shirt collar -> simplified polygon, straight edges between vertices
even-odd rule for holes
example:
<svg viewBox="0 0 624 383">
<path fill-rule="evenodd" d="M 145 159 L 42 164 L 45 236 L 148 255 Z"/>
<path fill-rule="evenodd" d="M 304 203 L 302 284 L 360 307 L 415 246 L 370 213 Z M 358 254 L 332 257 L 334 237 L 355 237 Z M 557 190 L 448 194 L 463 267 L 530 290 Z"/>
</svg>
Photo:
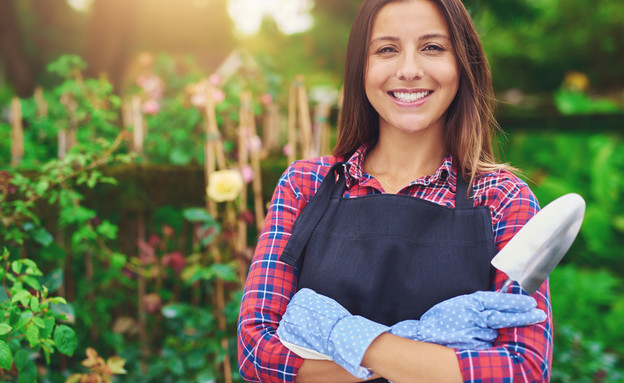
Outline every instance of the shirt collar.
<svg viewBox="0 0 624 383">
<path fill-rule="evenodd" d="M 425 176 L 413 181 L 410 185 L 421 185 L 428 186 L 432 184 L 446 184 L 452 192 L 456 192 L 456 182 L 457 178 L 456 169 L 452 156 L 448 153 L 444 158 L 441 164 L 435 173 L 431 175 Z M 347 175 L 346 180 L 347 189 L 357 183 L 365 183 L 371 178 L 363 171 L 363 164 L 367 153 L 371 146 L 370 144 L 362 144 L 346 162 Z"/>
</svg>

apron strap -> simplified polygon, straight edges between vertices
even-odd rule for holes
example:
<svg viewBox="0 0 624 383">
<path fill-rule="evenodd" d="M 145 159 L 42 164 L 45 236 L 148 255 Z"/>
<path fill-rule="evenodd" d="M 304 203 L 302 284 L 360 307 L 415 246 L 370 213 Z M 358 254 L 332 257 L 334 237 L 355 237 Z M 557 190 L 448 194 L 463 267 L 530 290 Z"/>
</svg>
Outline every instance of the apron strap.
<svg viewBox="0 0 624 383">
<path fill-rule="evenodd" d="M 462 173 L 458 172 L 456 175 L 456 208 L 470 208 L 474 206 L 473 197 L 473 192 L 472 187 L 468 196 L 467 194 L 468 186 L 468 182 L 464 178 Z"/>
<path fill-rule="evenodd" d="M 330 198 L 337 193 L 342 194 L 345 187 L 344 162 L 337 162 L 328 171 L 320 187 L 304 208 L 294 223 L 291 236 L 279 260 L 295 267 L 299 264 L 301 255 L 311 236 L 318 223 L 324 214 L 329 204 Z M 338 176 L 338 181 L 334 175 L 337 170 Z"/>
</svg>

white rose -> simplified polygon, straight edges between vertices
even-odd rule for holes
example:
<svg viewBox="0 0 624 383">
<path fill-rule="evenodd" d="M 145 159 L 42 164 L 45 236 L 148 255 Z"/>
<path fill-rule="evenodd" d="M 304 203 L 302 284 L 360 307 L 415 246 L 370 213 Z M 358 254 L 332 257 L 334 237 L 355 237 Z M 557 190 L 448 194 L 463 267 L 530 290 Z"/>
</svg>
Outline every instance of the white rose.
<svg viewBox="0 0 624 383">
<path fill-rule="evenodd" d="M 243 189 L 243 179 L 239 171 L 235 170 L 220 170 L 222 171 L 217 171 L 211 174 L 209 180 L 209 184 L 207 188 L 207 194 L 209 198 L 217 202 L 232 201 L 236 199 Z"/>
</svg>

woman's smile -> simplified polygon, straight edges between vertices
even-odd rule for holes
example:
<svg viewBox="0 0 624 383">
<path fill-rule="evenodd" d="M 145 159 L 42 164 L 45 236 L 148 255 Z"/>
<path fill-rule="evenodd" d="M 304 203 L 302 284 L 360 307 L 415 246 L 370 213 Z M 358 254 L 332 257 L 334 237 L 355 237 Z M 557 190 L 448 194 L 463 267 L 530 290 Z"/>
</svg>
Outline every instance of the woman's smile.
<svg viewBox="0 0 624 383">
<path fill-rule="evenodd" d="M 398 90 L 394 90 L 387 92 L 389 96 L 393 98 L 399 106 L 417 106 L 422 105 L 433 92 L 432 90 L 416 89 L 411 90 L 403 89 Z"/>
</svg>

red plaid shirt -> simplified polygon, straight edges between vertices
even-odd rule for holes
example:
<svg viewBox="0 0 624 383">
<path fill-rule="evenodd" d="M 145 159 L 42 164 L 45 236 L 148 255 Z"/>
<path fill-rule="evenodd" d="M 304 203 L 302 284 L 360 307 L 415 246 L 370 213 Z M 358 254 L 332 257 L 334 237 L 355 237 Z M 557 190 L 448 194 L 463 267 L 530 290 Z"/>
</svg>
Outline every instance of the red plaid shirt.
<svg viewBox="0 0 624 383">
<path fill-rule="evenodd" d="M 338 160 L 334 156 L 294 162 L 280 178 L 273 197 L 249 272 L 241 305 L 238 329 L 238 348 L 240 372 L 245 380 L 251 382 L 294 382 L 303 360 L 282 345 L 276 335 L 276 329 L 291 297 L 296 291 L 297 281 L 294 268 L 278 260 L 292 232 L 293 223 L 320 185 L 330 167 Z M 540 382 L 549 380 L 552 352 L 552 320 L 548 282 L 545 282 L 534 295 L 540 309 L 547 313 L 548 318 L 544 323 L 516 328 L 501 329 L 492 349 L 456 351 L 464 382 Z M 489 206 L 497 249 L 502 249 L 513 236 L 539 209 L 538 201 L 525 183 L 507 171 L 499 171 L 478 177 L 473 184 L 474 206 Z M 413 182 L 399 193 L 420 198 L 448 207 L 454 207 L 456 176 L 451 156 L 447 156 L 435 174 L 423 177 Z M 379 182 L 363 171 L 362 165 L 366 149 L 363 145 L 347 162 L 349 166 L 345 198 L 354 198 L 383 192 Z M 507 278 L 502 272 L 497 271 L 492 290 L 499 289 Z M 515 283 L 513 289 L 519 290 Z"/>
</svg>

